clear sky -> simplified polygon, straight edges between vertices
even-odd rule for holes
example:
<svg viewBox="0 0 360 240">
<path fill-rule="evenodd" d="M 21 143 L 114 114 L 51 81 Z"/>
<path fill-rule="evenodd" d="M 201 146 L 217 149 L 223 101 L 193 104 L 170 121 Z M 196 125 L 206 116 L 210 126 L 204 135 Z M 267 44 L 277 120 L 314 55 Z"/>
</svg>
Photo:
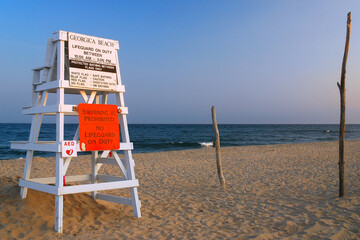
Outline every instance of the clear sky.
<svg viewBox="0 0 360 240">
<path fill-rule="evenodd" d="M 22 107 L 31 105 L 31 94 L 32 68 L 43 65 L 45 57 L 46 41 L 57 29 L 117 40 L 120 44 L 119 58 L 123 84 L 126 86 L 125 101 L 129 108 L 128 123 L 211 123 L 210 107 L 215 106 L 219 123 L 339 123 L 339 93 L 336 83 L 340 78 L 345 39 L 347 12 L 352 11 L 352 31 L 346 78 L 347 98 L 347 123 L 360 123 L 360 1 L 239 1 L 155 1 L 0 1 L 0 27 L 1 31 L 0 70 L 0 122 L 30 122 L 32 117 L 22 115 Z"/>
</svg>

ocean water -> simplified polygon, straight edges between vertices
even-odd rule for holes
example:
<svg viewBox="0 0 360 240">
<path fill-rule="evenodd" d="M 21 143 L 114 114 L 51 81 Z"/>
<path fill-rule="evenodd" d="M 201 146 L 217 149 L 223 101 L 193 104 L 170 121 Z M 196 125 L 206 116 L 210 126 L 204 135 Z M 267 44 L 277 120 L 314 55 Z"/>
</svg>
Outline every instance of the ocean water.
<svg viewBox="0 0 360 240">
<path fill-rule="evenodd" d="M 308 142 L 329 141 L 334 141 L 338 140 L 339 128 L 338 124 L 320 125 L 313 124 L 309 125 L 258 125 L 236 124 L 225 124 L 219 126 L 221 146 L 237 146 L 256 145 L 279 144 Z M 134 145 L 134 152 L 136 153 L 191 149 L 206 147 L 212 147 L 214 137 L 212 125 L 208 124 L 129 124 L 129 130 L 130 138 Z M 27 141 L 29 136 L 30 124 L 6 124 L 4 123 L 0 125 L 0 159 L 14 159 L 25 158 L 26 152 L 19 150 L 14 150 L 10 149 L 10 141 Z M 40 131 L 39 140 L 55 140 L 55 124 L 43 124 Z M 345 136 L 347 140 L 360 139 L 360 124 L 347 124 Z M 64 140 L 72 140 L 77 128 L 77 124 L 66 124 Z M 35 156 L 54 156 L 54 153 L 42 152 L 35 152 Z"/>
</svg>

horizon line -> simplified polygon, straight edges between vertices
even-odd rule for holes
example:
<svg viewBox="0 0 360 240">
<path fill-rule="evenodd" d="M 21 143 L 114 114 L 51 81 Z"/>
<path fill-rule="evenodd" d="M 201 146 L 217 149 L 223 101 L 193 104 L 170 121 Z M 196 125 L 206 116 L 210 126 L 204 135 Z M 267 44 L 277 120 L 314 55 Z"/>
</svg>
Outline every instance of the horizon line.
<svg viewBox="0 0 360 240">
<path fill-rule="evenodd" d="M 218 123 L 218 125 L 338 125 L 341 123 Z M 129 125 L 133 124 L 134 125 L 181 125 L 214 125 L 211 123 L 128 123 Z M 0 124 L 31 124 L 31 122 L 19 122 L 15 123 L 5 122 L 0 122 Z M 345 123 L 347 124 L 356 125 L 360 125 L 360 123 Z M 55 123 L 48 123 L 44 122 L 41 124 L 57 124 Z M 67 124 L 79 124 L 77 123 L 64 123 Z"/>
</svg>

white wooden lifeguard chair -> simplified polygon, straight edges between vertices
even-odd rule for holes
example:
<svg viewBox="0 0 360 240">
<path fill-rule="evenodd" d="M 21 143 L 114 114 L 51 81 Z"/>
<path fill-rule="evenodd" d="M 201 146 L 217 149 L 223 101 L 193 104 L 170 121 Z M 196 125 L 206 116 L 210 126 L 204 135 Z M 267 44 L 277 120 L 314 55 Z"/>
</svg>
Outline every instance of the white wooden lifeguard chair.
<svg viewBox="0 0 360 240">
<path fill-rule="evenodd" d="M 24 108 L 23 114 L 33 115 L 32 120 L 29 141 L 23 142 L 11 142 L 11 149 L 21 149 L 27 151 L 23 178 L 18 182 L 21 189 L 21 197 L 26 198 L 28 188 L 48 193 L 55 195 L 55 230 L 61 234 L 63 230 L 63 195 L 87 192 L 91 192 L 94 199 L 99 199 L 132 206 L 135 217 L 141 217 L 140 204 L 137 189 L 139 183 L 134 174 L 134 162 L 132 154 L 133 145 L 130 141 L 126 116 L 128 112 L 123 95 L 125 88 L 121 83 L 119 65 L 117 52 L 119 45 L 117 41 L 88 36 L 64 31 L 56 31 L 48 41 L 46 53 L 45 66 L 33 69 L 32 107 Z M 109 149 L 101 151 L 91 151 L 91 174 L 82 175 L 66 176 L 66 182 L 80 182 L 80 185 L 64 186 L 63 179 L 73 157 L 64 157 L 62 146 L 64 139 L 64 116 L 78 116 L 77 105 L 71 104 L 65 104 L 65 98 L 71 94 L 80 95 L 86 104 L 108 104 L 108 98 L 109 94 L 115 94 L 119 115 L 121 141 L 119 149 Z M 31 178 L 31 168 L 33 160 L 34 151 L 54 152 L 56 156 L 56 176 L 45 178 Z M 44 115 L 56 115 L 56 141 L 38 141 L 41 124 Z M 98 71 L 108 77 L 99 80 L 103 84 L 99 84 L 93 79 L 82 79 L 84 84 L 78 82 L 72 74 L 77 71 L 85 71 L 88 76 Z M 113 176 L 97 173 L 103 164 L 117 165 L 121 170 L 124 176 Z M 131 198 L 126 198 L 102 193 L 97 191 L 129 188 Z M 73 139 L 76 143 L 76 151 L 81 153 L 82 149 L 79 143 L 79 127 Z M 48 96 L 55 96 L 56 104 L 47 104 Z M 122 151 L 125 158 L 120 158 L 118 151 Z M 95 64 L 96 69 L 83 66 L 90 66 Z M 78 41 L 79 42 L 70 46 L 70 42 Z M 75 52 L 74 48 L 81 52 Z M 90 46 L 86 53 L 85 49 Z M 101 54 L 102 50 L 106 54 Z M 77 69 L 79 67 L 84 69 Z"/>
</svg>

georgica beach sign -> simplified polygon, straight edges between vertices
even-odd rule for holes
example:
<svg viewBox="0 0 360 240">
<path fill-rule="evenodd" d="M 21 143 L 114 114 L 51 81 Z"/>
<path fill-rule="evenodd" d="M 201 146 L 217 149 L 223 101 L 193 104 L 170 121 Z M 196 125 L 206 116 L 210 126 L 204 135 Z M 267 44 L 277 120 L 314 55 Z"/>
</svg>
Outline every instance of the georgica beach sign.
<svg viewBox="0 0 360 240">
<path fill-rule="evenodd" d="M 102 90 L 115 90 L 117 83 L 117 65 L 116 67 L 117 59 L 117 49 L 120 47 L 117 41 L 95 37 L 73 33 L 68 33 L 69 35 L 68 39 L 69 67 L 69 74 L 70 86 L 77 87 L 90 88 Z"/>
</svg>

